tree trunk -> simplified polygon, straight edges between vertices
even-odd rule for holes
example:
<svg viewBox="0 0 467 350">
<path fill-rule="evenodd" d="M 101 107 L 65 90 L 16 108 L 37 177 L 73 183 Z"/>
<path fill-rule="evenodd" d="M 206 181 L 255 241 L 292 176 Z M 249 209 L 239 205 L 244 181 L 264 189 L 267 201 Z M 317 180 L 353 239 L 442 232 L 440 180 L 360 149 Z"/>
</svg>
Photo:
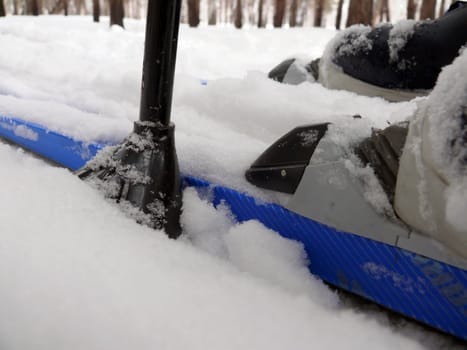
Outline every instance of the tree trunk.
<svg viewBox="0 0 467 350">
<path fill-rule="evenodd" d="M 297 14 L 298 4 L 298 0 L 291 0 L 289 16 L 289 26 L 292 27 L 296 27 L 297 23 Z"/>
<path fill-rule="evenodd" d="M 123 1 L 124 13 L 129 18 L 131 18 L 131 10 L 129 0 L 125 0 Z"/>
<path fill-rule="evenodd" d="M 82 7 L 82 0 L 76 0 L 74 1 L 76 12 L 77 15 L 81 15 Z"/>
<path fill-rule="evenodd" d="M 257 24 L 256 19 L 257 19 L 256 16 L 255 7 L 256 1 L 254 0 L 248 0 L 248 21 L 250 25 L 250 26 L 254 26 Z"/>
<path fill-rule="evenodd" d="M 120 27 L 124 28 L 124 22 L 123 24 L 124 15 L 124 11 L 123 0 L 109 0 L 110 2 L 110 26 L 115 25 L 122 26 Z"/>
<path fill-rule="evenodd" d="M 99 22 L 100 20 L 100 0 L 93 0 L 93 21 L 95 22 Z"/>
<path fill-rule="evenodd" d="M 339 0 L 337 10 L 336 20 L 335 25 L 336 29 L 338 29 L 339 30 L 341 25 L 342 15 L 343 4 L 344 0 Z"/>
<path fill-rule="evenodd" d="M 275 0 L 275 11 L 273 19 L 273 27 L 278 28 L 282 27 L 284 16 L 285 14 L 286 0 Z"/>
<path fill-rule="evenodd" d="M 263 0 L 259 0 L 258 3 L 258 28 L 262 28 L 265 27 L 265 24 L 263 16 L 264 1 Z"/>
<path fill-rule="evenodd" d="M 216 0 L 209 0 L 208 3 L 208 25 L 216 25 L 217 23 L 217 7 Z"/>
<path fill-rule="evenodd" d="M 139 19 L 141 18 L 141 13 L 142 5 L 141 0 L 136 0 L 136 18 Z"/>
<path fill-rule="evenodd" d="M 434 19 L 435 17 L 436 0 L 423 0 L 422 5 L 420 11 L 420 20 L 429 19 Z"/>
<path fill-rule="evenodd" d="M 180 19 L 181 23 L 185 24 L 188 23 L 187 16 L 187 2 L 183 1 L 182 2 L 181 13 L 181 17 Z"/>
<path fill-rule="evenodd" d="M 0 17 L 2 17 L 6 16 L 6 13 L 4 4 L 3 0 L 0 0 Z"/>
<path fill-rule="evenodd" d="M 324 10 L 325 0 L 315 0 L 314 25 L 316 27 L 320 27 L 322 26 L 323 14 Z"/>
<path fill-rule="evenodd" d="M 443 15 L 445 11 L 445 0 L 442 0 L 440 5 L 438 17 L 444 16 Z"/>
<path fill-rule="evenodd" d="M 390 16 L 389 5 L 389 1 L 387 0 L 381 0 L 380 6 L 379 17 L 379 21 L 382 22 L 384 21 L 384 17 L 386 18 L 386 22 L 390 22 L 391 21 Z"/>
<path fill-rule="evenodd" d="M 297 22 L 297 26 L 303 27 L 305 23 L 307 17 L 308 11 L 308 5 L 310 1 L 311 0 L 300 0 L 299 5 L 300 5 L 299 8 L 298 13 L 299 11 Z"/>
<path fill-rule="evenodd" d="M 26 0 L 26 14 L 29 15 L 38 16 L 39 14 L 39 7 L 38 0 Z"/>
<path fill-rule="evenodd" d="M 415 0 L 408 0 L 407 5 L 407 19 L 415 19 L 416 10 L 417 8 L 417 4 Z"/>
<path fill-rule="evenodd" d="M 200 0 L 187 0 L 188 14 L 188 23 L 190 27 L 196 27 L 199 25 L 200 21 Z M 167 1 L 173 1 L 171 0 L 164 0 Z"/>
<path fill-rule="evenodd" d="M 372 23 L 373 4 L 373 0 L 350 0 L 349 7 L 347 22 L 346 26 L 348 27 L 355 24 L 360 24 L 371 25 Z"/>
<path fill-rule="evenodd" d="M 221 3 L 223 3 L 223 23 L 229 23 L 229 7 L 228 0 L 225 0 Z"/>
<path fill-rule="evenodd" d="M 109 1 L 103 1 L 103 9 L 101 9 L 102 13 L 102 15 L 107 16 L 109 16 L 110 12 L 110 10 Z"/>
<path fill-rule="evenodd" d="M 243 24 L 243 13 L 242 2 L 241 0 L 237 0 L 237 2 L 235 12 L 235 19 L 234 24 L 237 29 L 238 29 L 242 28 Z"/>
<path fill-rule="evenodd" d="M 64 13 L 65 16 L 68 16 L 68 0 L 62 0 L 63 3 Z"/>
</svg>

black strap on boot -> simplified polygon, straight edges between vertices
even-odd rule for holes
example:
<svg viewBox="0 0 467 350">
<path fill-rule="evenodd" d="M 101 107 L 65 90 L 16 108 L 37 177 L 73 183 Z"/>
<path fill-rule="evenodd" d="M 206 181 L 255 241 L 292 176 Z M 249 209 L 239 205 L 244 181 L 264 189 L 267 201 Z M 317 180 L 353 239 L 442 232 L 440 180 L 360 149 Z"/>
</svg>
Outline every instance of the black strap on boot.
<svg viewBox="0 0 467 350">
<path fill-rule="evenodd" d="M 408 130 L 408 123 L 402 123 L 387 127 L 383 130 L 373 130 L 372 135 L 361 142 L 353 149 L 365 166 L 369 165 L 374 171 L 391 204 L 393 204 L 398 170 L 399 168 L 399 162 L 405 143 Z"/>
</svg>

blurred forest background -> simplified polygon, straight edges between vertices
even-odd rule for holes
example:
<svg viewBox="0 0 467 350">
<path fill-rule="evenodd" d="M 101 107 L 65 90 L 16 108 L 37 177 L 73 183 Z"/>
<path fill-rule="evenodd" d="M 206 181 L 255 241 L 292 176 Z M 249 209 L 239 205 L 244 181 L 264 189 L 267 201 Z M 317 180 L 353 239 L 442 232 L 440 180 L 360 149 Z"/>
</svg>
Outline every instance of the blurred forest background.
<svg viewBox="0 0 467 350">
<path fill-rule="evenodd" d="M 449 0 L 183 0 L 181 21 L 193 27 L 200 25 L 231 25 L 237 28 L 250 27 L 295 27 L 308 26 L 341 28 L 360 23 L 370 25 L 375 25 L 382 22 L 390 22 L 394 20 L 394 10 L 398 14 L 397 19 L 401 19 L 401 8 L 405 13 L 402 17 L 409 19 L 434 19 L 442 15 L 447 8 L 453 1 Z M 98 22 L 101 16 L 109 16 L 111 25 L 119 25 L 124 27 L 124 18 L 141 18 L 145 16 L 146 5 L 148 0 L 0 0 L 0 16 L 11 15 L 92 15 L 94 21 Z"/>
</svg>

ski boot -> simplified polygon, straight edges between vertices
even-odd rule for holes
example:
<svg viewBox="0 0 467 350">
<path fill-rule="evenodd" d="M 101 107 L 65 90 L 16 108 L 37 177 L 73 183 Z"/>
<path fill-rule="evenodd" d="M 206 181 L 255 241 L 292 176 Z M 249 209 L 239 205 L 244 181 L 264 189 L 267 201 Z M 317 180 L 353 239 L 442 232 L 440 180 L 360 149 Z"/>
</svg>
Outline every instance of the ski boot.
<svg viewBox="0 0 467 350">
<path fill-rule="evenodd" d="M 467 2 L 458 1 L 451 6 L 445 15 L 436 20 L 420 21 L 409 20 L 401 21 L 394 25 L 384 24 L 376 27 L 354 26 L 339 33 L 327 46 L 322 58 L 302 67 L 298 67 L 299 61 L 292 59 L 283 62 L 269 73 L 269 77 L 280 82 L 294 84 L 313 79 L 331 89 L 347 90 L 368 96 L 378 96 L 394 102 L 409 100 L 418 96 L 427 95 L 435 85 L 437 78 L 443 67 L 450 64 L 459 54 L 460 49 L 467 44 Z M 301 80 L 297 78 L 296 71 L 307 72 L 306 76 L 302 74 Z"/>
</svg>

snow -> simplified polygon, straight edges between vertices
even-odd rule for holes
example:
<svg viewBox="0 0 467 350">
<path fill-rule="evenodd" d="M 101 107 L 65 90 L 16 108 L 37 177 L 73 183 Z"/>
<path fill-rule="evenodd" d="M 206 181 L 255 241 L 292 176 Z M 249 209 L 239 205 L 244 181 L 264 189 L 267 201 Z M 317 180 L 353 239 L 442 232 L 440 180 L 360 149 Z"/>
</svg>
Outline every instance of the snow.
<svg viewBox="0 0 467 350">
<path fill-rule="evenodd" d="M 334 47 L 336 49 L 331 49 L 337 57 L 340 56 L 345 56 L 356 55 L 362 52 L 367 52 L 371 50 L 373 46 L 372 40 L 368 38 L 368 34 L 369 34 L 372 28 L 369 26 L 360 25 L 356 25 L 340 32 L 332 41 L 337 45 L 335 46 L 332 44 L 328 47 Z"/>
<path fill-rule="evenodd" d="M 283 238 L 255 221 L 250 221 L 237 225 L 231 219 L 227 208 L 216 209 L 205 199 L 200 199 L 195 190 L 189 189 L 183 194 L 186 202 L 184 206 L 183 225 L 189 239 L 197 247 L 209 253 L 231 262 L 241 270 L 261 279 L 280 286 L 285 290 L 297 295 L 305 293 L 325 307 L 336 309 L 339 301 L 336 294 L 330 292 L 328 288 L 314 278 L 307 269 L 306 255 L 300 243 Z M 209 226 L 206 225 L 206 218 L 208 218 Z"/>
<path fill-rule="evenodd" d="M 16 136 L 24 138 L 33 141 L 37 141 L 38 139 L 38 134 L 30 128 L 24 125 L 18 125 L 2 122 L 0 125 L 5 129 L 12 131 Z"/>
<path fill-rule="evenodd" d="M 455 178 L 460 181 L 467 173 L 466 163 L 467 155 L 467 148 L 465 147 L 466 137 L 466 133 L 467 89 L 467 50 L 463 50 L 459 57 L 455 60 L 453 65 L 444 68 L 439 77 L 435 88 L 426 103 L 426 107 L 428 111 L 428 120 L 432 125 L 436 124 L 436 128 L 432 127 L 430 137 L 433 141 L 431 147 L 434 158 L 434 163 L 439 169 L 443 169 L 444 176 L 450 179 Z"/>
<path fill-rule="evenodd" d="M 0 148 L 0 160 L 9 166 L 0 168 L 0 176 L 9 186 L 10 196 L 1 196 L 0 201 L 0 254 L 1 258 L 0 271 L 0 337 L 3 349 L 99 349 L 158 348 L 181 349 L 185 348 L 260 349 L 308 348 L 310 344 L 322 348 L 361 348 L 368 344 L 381 349 L 405 348 L 422 349 L 421 345 L 392 331 L 387 325 L 381 325 L 372 317 L 336 306 L 336 296 L 305 271 L 302 252 L 296 243 L 284 242 L 256 223 L 246 223 L 219 234 L 227 236 L 227 247 L 233 263 L 214 257 L 195 248 L 187 241 L 171 241 L 161 232 L 155 232 L 124 217 L 116 206 L 110 205 L 100 195 L 67 171 L 51 167 L 3 144 Z M 203 206 L 195 196 L 186 195 L 186 206 Z M 194 230 L 207 223 L 188 221 Z M 251 264 L 254 257 L 262 266 Z M 272 254 L 278 255 L 278 261 L 274 261 Z M 264 262 L 274 262 L 271 267 Z"/>
<path fill-rule="evenodd" d="M 322 71 L 327 72 L 326 65 L 332 64 L 336 57 L 357 55 L 363 53 L 371 51 L 373 47 L 373 41 L 367 37 L 373 27 L 361 25 L 355 25 L 338 33 L 326 48 L 322 61 L 324 65 Z M 399 53 L 405 46 L 407 42 L 413 35 L 417 21 L 413 20 L 400 20 L 393 24 L 383 23 L 379 24 L 380 27 L 390 27 L 388 43 L 389 49 L 389 63 L 394 63 L 399 61 Z M 398 63 L 398 67 L 402 70 L 406 68 L 406 62 L 402 61 Z"/>
<path fill-rule="evenodd" d="M 371 26 L 359 25 L 354 25 L 336 33 L 336 35 L 329 42 L 326 46 L 320 62 L 320 81 L 327 81 L 329 80 L 328 76 L 333 69 L 332 67 L 337 67 L 334 62 L 340 56 L 356 55 L 361 52 L 367 52 L 371 50 L 373 46 L 373 41 L 367 37 L 371 30 Z"/>
<path fill-rule="evenodd" d="M 462 234 L 467 226 L 467 222 L 463 213 L 467 212 L 467 157 L 467 128 L 466 124 L 467 106 L 467 50 L 463 50 L 452 66 L 445 67 L 440 74 L 435 88 L 424 106 L 428 116 L 428 123 L 437 127 L 430 127 L 430 145 L 424 147 L 429 148 L 432 155 L 432 165 L 441 175 L 448 188 L 444 192 L 447 202 L 445 215 L 448 222 Z M 463 236 L 462 241 L 467 242 Z"/>
<path fill-rule="evenodd" d="M 349 172 L 361 180 L 363 187 L 363 194 L 366 201 L 372 205 L 378 213 L 382 214 L 391 219 L 396 219 L 396 216 L 390 203 L 388 198 L 376 176 L 373 169 L 368 165 L 362 168 L 361 162 L 355 157 L 349 157 L 349 159 L 345 161 L 345 165 Z"/>
<path fill-rule="evenodd" d="M 415 31 L 416 20 L 401 20 L 393 25 L 389 33 L 388 45 L 389 45 L 390 62 L 394 63 L 399 60 L 399 54 L 400 50 L 404 48 L 407 42 L 413 35 Z M 399 62 L 399 68 L 402 69 L 406 67 Z"/>
<path fill-rule="evenodd" d="M 300 244 L 283 239 L 256 222 L 234 223 L 227 208 L 216 209 L 192 190 L 185 190 L 182 222 L 185 236 L 177 241 L 170 240 L 161 232 L 139 225 L 122 214 L 118 206 L 105 200 L 101 194 L 66 170 L 53 167 L 11 146 L 0 143 L 0 178 L 6 187 L 0 201 L 0 346 L 4 349 L 227 349 L 337 349 L 395 349 L 447 348 L 453 344 L 450 340 L 412 324 L 393 325 L 385 314 L 361 309 L 342 298 L 308 273 L 306 257 Z M 391 104 L 381 99 L 358 96 L 348 92 L 328 90 L 317 84 L 281 85 L 266 78 L 268 70 L 287 57 L 319 58 L 326 42 L 336 33 L 325 29 L 249 30 L 236 31 L 231 28 L 193 28 L 181 27 L 173 108 L 178 156 L 182 172 L 262 196 L 242 178 L 245 169 L 271 143 L 297 125 L 333 121 L 336 125 L 330 135 L 344 144 L 370 132 L 372 128 L 407 119 L 416 107 L 415 102 Z M 109 29 L 106 21 L 96 25 L 88 18 L 52 17 L 7 17 L 0 20 L 0 114 L 47 125 L 53 129 L 82 140 L 117 142 L 127 136 L 138 116 L 144 24 L 139 21 L 126 21 L 126 31 Z M 200 85 L 200 79 L 209 79 L 206 86 Z"/>
</svg>

